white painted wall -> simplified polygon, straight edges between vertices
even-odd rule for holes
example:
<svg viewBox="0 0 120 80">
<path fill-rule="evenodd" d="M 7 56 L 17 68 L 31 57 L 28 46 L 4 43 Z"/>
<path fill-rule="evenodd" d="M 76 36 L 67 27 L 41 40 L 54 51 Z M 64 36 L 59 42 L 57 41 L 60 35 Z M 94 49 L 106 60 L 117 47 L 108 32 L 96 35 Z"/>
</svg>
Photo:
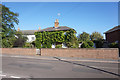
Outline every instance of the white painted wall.
<svg viewBox="0 0 120 80">
<path fill-rule="evenodd" d="M 35 35 L 23 35 L 26 36 L 28 38 L 27 42 L 30 42 L 35 41 L 36 38 Z"/>
</svg>

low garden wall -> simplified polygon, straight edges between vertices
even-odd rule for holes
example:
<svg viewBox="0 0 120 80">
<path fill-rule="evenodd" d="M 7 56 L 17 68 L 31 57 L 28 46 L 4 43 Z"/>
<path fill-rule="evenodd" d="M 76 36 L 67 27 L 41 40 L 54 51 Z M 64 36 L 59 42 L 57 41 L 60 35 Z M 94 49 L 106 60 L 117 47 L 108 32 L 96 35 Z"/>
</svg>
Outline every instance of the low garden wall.
<svg viewBox="0 0 120 80">
<path fill-rule="evenodd" d="M 35 56 L 36 54 L 36 49 L 34 48 L 2 48 L 2 54 L 8 54 L 21 55 L 28 55 Z"/>
<path fill-rule="evenodd" d="M 118 51 L 120 51 L 116 48 L 96 48 L 98 49 L 94 48 L 82 48 L 78 49 L 68 48 L 63 49 L 61 48 L 62 49 L 58 48 L 58 49 L 49 48 L 45 49 L 47 48 L 41 48 L 41 56 L 49 56 L 64 57 L 75 57 L 84 58 L 88 58 L 103 59 L 113 59 L 117 60 L 119 55 Z"/>
<path fill-rule="evenodd" d="M 72 48 L 42 48 L 38 50 L 39 49 L 31 48 L 2 48 L 2 54 L 7 54 L 22 55 L 27 55 L 36 56 L 36 53 L 41 54 L 41 56 L 46 56 L 61 57 L 75 57 L 84 58 L 88 58 L 103 59 L 113 59 L 117 60 L 119 57 L 119 52 L 118 48 L 96 48 L 98 49 L 94 48 L 78 48 L 80 49 L 76 48 L 78 49 Z"/>
</svg>

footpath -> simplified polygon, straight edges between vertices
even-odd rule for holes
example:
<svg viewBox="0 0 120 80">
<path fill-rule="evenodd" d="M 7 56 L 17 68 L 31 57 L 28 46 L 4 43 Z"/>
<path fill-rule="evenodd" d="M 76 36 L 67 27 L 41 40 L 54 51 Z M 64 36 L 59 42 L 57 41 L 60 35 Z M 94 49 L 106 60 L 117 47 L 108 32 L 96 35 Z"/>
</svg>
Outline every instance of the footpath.
<svg viewBox="0 0 120 80">
<path fill-rule="evenodd" d="M 11 57 L 15 58 L 13 57 L 20 58 L 28 58 L 35 59 L 48 60 L 60 60 L 71 61 L 75 61 L 88 62 L 98 62 L 111 63 L 120 63 L 120 57 L 118 60 L 106 59 L 92 59 L 90 58 L 91 59 L 87 58 L 71 57 L 60 57 L 52 56 L 54 57 L 46 56 L 41 56 L 37 55 L 35 56 L 31 56 L 17 55 L 4 54 L 0 56 L 3 57 Z"/>
</svg>

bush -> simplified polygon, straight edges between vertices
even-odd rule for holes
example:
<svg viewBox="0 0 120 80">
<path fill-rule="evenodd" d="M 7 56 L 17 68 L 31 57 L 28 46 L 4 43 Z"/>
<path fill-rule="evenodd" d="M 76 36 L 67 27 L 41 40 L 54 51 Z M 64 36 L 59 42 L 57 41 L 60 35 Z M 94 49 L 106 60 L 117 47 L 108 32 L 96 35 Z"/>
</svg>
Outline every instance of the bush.
<svg viewBox="0 0 120 80">
<path fill-rule="evenodd" d="M 111 48 L 119 48 L 119 47 L 118 43 L 114 43 L 116 42 L 112 43 L 108 45 L 110 49 Z"/>
<path fill-rule="evenodd" d="M 88 45 L 91 47 L 93 47 L 94 43 L 91 41 L 87 41 Z"/>
<path fill-rule="evenodd" d="M 43 45 L 42 43 L 42 48 L 51 48 L 52 44 L 50 43 L 44 43 Z"/>
<path fill-rule="evenodd" d="M 56 45 L 55 48 L 62 48 L 62 45 Z"/>
<path fill-rule="evenodd" d="M 94 40 L 95 44 L 96 44 L 96 48 L 102 48 L 104 41 L 103 39 L 98 39 L 100 40 Z"/>
<path fill-rule="evenodd" d="M 83 42 L 83 45 L 82 43 L 81 48 L 89 48 L 89 46 L 87 42 Z"/>
<path fill-rule="evenodd" d="M 35 41 L 32 41 L 31 43 L 35 48 Z"/>
<path fill-rule="evenodd" d="M 91 41 L 84 41 L 82 45 L 81 44 L 81 48 L 93 48 L 94 43 Z"/>
<path fill-rule="evenodd" d="M 33 48 L 33 45 L 30 43 L 25 43 L 24 48 Z"/>
</svg>

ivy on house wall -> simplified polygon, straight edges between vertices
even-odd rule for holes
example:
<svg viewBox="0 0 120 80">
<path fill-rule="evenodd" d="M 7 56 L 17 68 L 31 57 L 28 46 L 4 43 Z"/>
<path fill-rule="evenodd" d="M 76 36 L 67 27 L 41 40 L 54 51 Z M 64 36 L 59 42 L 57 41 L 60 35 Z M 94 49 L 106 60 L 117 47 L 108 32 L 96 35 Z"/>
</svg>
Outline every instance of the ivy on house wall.
<svg viewBox="0 0 120 80">
<path fill-rule="evenodd" d="M 35 32 L 36 40 L 35 39 L 35 44 L 37 48 L 51 48 L 52 44 L 57 43 L 66 43 L 70 42 L 68 43 L 72 42 L 73 38 L 77 38 L 76 37 L 75 35 L 76 31 L 72 29 L 65 31 L 53 31 L 49 32 L 47 31 L 39 32 Z M 66 33 L 66 34 L 63 33 L 67 32 Z"/>
</svg>

